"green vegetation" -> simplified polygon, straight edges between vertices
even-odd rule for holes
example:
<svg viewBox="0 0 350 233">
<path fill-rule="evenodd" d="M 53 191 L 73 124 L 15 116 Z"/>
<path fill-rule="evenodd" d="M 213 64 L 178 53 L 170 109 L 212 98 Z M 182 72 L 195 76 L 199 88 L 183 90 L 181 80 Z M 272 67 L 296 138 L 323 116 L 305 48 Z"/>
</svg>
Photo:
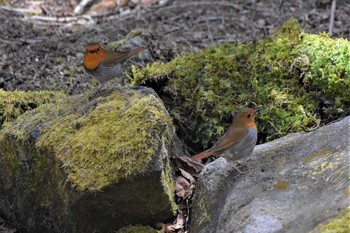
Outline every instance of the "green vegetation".
<svg viewBox="0 0 350 233">
<path fill-rule="evenodd" d="M 27 111 L 34 109 L 39 106 L 46 103 L 55 102 L 56 100 L 65 96 L 65 94 L 61 92 L 46 91 L 34 92 L 14 91 L 12 92 L 8 91 L 4 91 L 0 88 L 0 129 L 8 125 L 15 120 L 22 114 Z"/>
<path fill-rule="evenodd" d="M 188 145 L 196 147 L 201 146 L 206 148 L 221 135 L 232 120 L 231 111 L 238 111 L 246 105 L 263 108 L 258 119 L 258 127 L 263 141 L 269 141 L 293 132 L 297 132 L 317 125 L 317 120 L 321 119 L 326 122 L 349 113 L 350 101 L 350 44 L 346 39 L 330 39 L 325 34 L 317 35 L 308 34 L 303 32 L 296 20 L 291 19 L 275 31 L 272 37 L 253 43 L 224 44 L 198 52 L 178 57 L 166 64 L 152 64 L 140 70 L 133 69 L 134 84 L 142 84 L 150 86 L 164 84 L 160 89 L 159 94 L 174 120 L 179 136 L 183 138 Z"/>
<path fill-rule="evenodd" d="M 331 219 L 330 219 L 328 223 L 324 225 L 321 225 L 317 228 L 319 228 L 320 232 L 325 233 L 348 233 L 350 230 L 349 221 L 350 223 L 350 207 L 348 207 L 340 213 L 337 218 Z"/>
</svg>

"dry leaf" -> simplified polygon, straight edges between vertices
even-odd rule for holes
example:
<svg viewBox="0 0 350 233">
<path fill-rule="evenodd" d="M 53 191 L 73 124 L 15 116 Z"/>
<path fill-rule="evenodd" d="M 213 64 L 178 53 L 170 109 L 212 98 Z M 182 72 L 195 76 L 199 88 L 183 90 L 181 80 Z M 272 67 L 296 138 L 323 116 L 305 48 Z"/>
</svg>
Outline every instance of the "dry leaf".
<svg viewBox="0 0 350 233">
<path fill-rule="evenodd" d="M 109 13 L 113 11 L 114 10 L 116 6 L 116 2 L 113 0 L 104 0 L 92 6 L 89 11 L 90 12 L 97 15 L 101 15 Z"/>
<path fill-rule="evenodd" d="M 178 157 L 174 158 L 176 159 L 184 166 L 184 170 L 185 170 L 193 176 L 199 177 L 198 176 L 200 172 L 201 172 L 205 165 L 199 162 L 195 161 L 188 157 L 184 157 L 184 156 L 182 157 Z"/>
<path fill-rule="evenodd" d="M 180 211 L 177 216 L 177 218 L 174 224 L 172 225 L 175 230 L 178 230 L 183 228 L 185 223 L 185 219 L 181 211 Z"/>
<path fill-rule="evenodd" d="M 181 198 L 185 199 L 191 195 L 192 193 L 191 185 L 189 181 L 185 178 L 183 176 L 179 176 L 176 180 L 176 189 L 175 191 L 177 196 L 181 197 Z"/>
<path fill-rule="evenodd" d="M 181 168 L 179 168 L 180 171 L 182 176 L 186 178 L 190 183 L 192 185 L 194 185 L 196 182 L 192 175 L 183 169 Z"/>
</svg>

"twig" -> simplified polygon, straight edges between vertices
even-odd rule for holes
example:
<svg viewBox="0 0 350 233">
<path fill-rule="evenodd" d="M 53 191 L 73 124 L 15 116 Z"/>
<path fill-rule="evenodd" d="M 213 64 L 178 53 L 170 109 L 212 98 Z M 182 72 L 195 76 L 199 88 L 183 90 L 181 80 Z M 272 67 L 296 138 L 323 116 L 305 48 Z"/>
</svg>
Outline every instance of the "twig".
<svg viewBox="0 0 350 233">
<path fill-rule="evenodd" d="M 70 17 L 55 17 L 41 16 L 37 16 L 27 17 L 30 19 L 47 24 L 64 24 L 69 23 L 76 22 L 81 24 L 81 21 L 88 21 L 86 22 L 91 23 L 94 21 L 91 16 L 86 15 L 82 15 L 84 16 Z"/>
<path fill-rule="evenodd" d="M 33 44 L 42 42 L 42 40 L 40 39 L 22 39 L 22 38 L 17 41 L 15 40 L 8 40 L 0 38 L 0 41 L 6 44 Z"/>
<path fill-rule="evenodd" d="M 74 12 L 76 15 L 79 14 L 83 13 L 86 7 L 87 6 L 93 1 L 95 0 L 83 0 L 75 7 Z"/>
<path fill-rule="evenodd" d="M 190 1 L 192 2 L 181 3 L 180 5 L 174 4 L 167 6 L 156 6 L 153 8 L 157 9 L 156 13 L 162 12 L 163 11 L 167 11 L 173 9 L 179 9 L 179 7 L 185 8 L 192 7 L 199 7 L 204 6 L 204 7 L 208 5 L 211 7 L 231 7 L 236 9 L 237 10 L 241 10 L 242 8 L 242 6 L 238 4 L 227 2 L 217 2 L 213 3 L 213 1 L 196 1 L 194 2 Z"/>
<path fill-rule="evenodd" d="M 280 135 L 284 135 L 279 131 L 281 130 L 277 129 L 271 121 L 268 121 L 271 125 L 278 133 Z"/>
<path fill-rule="evenodd" d="M 333 32 L 334 18 L 334 14 L 336 6 L 336 0 L 332 0 L 332 2 L 330 12 L 329 30 L 328 31 L 329 36 L 332 36 Z"/>
<path fill-rule="evenodd" d="M 314 131 L 320 127 L 321 120 L 319 119 L 317 119 L 316 122 L 316 126 L 315 126 L 311 128 L 309 128 L 302 126 L 300 127 L 306 132 L 310 132 Z"/>
<path fill-rule="evenodd" d="M 213 46 L 214 44 L 214 42 L 210 27 L 208 19 L 207 18 L 206 23 L 208 31 L 208 37 L 210 40 Z"/>
<path fill-rule="evenodd" d="M 17 13 L 21 13 L 22 15 L 29 14 L 42 14 L 42 11 L 40 10 L 33 9 L 19 8 L 15 8 L 7 6 L 0 6 L 0 10 L 1 9 L 9 11 L 12 11 Z"/>
</svg>

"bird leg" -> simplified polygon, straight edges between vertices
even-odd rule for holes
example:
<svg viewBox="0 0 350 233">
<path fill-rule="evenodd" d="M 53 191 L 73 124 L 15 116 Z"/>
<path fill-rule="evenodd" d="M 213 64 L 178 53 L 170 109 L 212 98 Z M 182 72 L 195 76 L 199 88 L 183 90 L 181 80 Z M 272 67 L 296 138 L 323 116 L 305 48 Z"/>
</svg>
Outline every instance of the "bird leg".
<svg viewBox="0 0 350 233">
<path fill-rule="evenodd" d="M 231 162 L 231 167 L 232 167 L 236 170 L 241 174 L 246 174 L 242 171 L 240 171 L 242 170 L 238 168 L 239 165 L 243 165 L 246 166 L 246 162 L 243 160 L 238 160 L 234 161 L 232 164 Z"/>
<path fill-rule="evenodd" d="M 93 95 L 89 98 L 90 100 L 94 98 L 97 94 L 107 81 L 106 81 L 102 83 L 101 83 L 99 87 L 94 91 Z"/>
</svg>

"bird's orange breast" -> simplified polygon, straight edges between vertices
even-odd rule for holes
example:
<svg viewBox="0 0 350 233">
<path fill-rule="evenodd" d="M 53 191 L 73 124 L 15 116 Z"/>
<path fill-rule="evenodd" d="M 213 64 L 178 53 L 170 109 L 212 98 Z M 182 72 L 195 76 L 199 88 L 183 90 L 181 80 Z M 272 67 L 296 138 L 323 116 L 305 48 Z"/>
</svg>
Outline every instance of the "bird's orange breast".
<svg viewBox="0 0 350 233">
<path fill-rule="evenodd" d="M 104 59 L 105 57 L 105 53 L 99 52 L 95 53 L 91 53 L 87 52 L 84 54 L 83 61 L 84 67 L 88 70 L 95 70 Z"/>
<path fill-rule="evenodd" d="M 256 131 L 257 131 L 257 127 L 254 121 L 251 121 L 246 124 L 247 128 L 251 128 L 255 130 Z"/>
</svg>

